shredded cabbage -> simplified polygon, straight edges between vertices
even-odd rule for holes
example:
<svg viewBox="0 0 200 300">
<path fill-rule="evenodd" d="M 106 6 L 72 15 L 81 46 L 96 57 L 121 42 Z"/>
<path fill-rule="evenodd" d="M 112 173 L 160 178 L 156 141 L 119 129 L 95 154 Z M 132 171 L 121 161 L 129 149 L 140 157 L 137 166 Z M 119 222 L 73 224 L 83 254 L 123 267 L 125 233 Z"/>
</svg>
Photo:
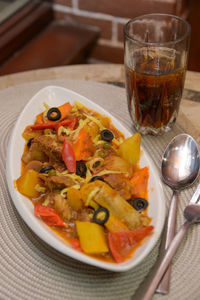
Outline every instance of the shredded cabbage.
<svg viewBox="0 0 200 300">
<path fill-rule="evenodd" d="M 61 135 L 62 133 L 66 133 L 64 134 L 69 135 L 73 133 L 73 131 L 71 129 L 67 128 L 63 127 L 65 126 L 60 126 L 58 129 L 58 133 L 56 134 Z"/>
<path fill-rule="evenodd" d="M 79 126 L 72 132 L 75 132 L 73 136 L 73 139 L 76 139 L 77 138 L 80 131 L 80 130 L 90 121 L 86 119 L 84 120 L 80 119 L 79 122 Z"/>
<path fill-rule="evenodd" d="M 117 146 L 121 145 L 124 140 L 121 136 L 119 139 L 119 140 L 115 138 L 113 138 L 112 142 L 114 142 Z"/>
<path fill-rule="evenodd" d="M 62 172 L 61 173 L 57 171 L 56 170 L 56 175 L 61 176 L 65 176 L 69 177 L 74 180 L 74 181 L 79 183 L 84 182 L 84 178 L 81 177 L 73 173 L 74 174 L 69 174 L 67 170 Z"/>
<path fill-rule="evenodd" d="M 85 181 L 87 183 L 91 180 L 92 176 L 91 172 L 90 171 L 88 167 L 87 169 Z"/>
<path fill-rule="evenodd" d="M 49 110 L 50 108 L 50 106 L 44 102 L 43 103 L 43 104 L 46 110 Z"/>
<path fill-rule="evenodd" d="M 93 142 L 96 146 L 97 145 L 100 139 L 100 134 L 98 135 L 94 138 L 93 137 Z"/>
<path fill-rule="evenodd" d="M 74 105 L 75 104 L 77 108 L 81 108 L 81 109 L 85 107 L 79 102 L 78 101 L 74 101 Z"/>
<path fill-rule="evenodd" d="M 48 198 L 46 199 L 45 200 L 42 204 L 44 206 L 48 206 L 49 204 L 49 199 Z"/>
<path fill-rule="evenodd" d="M 105 128 L 100 121 L 101 120 L 99 120 L 96 118 L 92 116 L 88 115 L 85 113 L 83 114 L 87 117 L 86 118 L 92 121 L 98 125 L 100 129 L 100 130 L 104 130 Z"/>
<path fill-rule="evenodd" d="M 104 170 L 100 172 L 95 175 L 101 176 L 109 174 L 123 174 L 121 173 L 125 174 L 129 174 L 126 172 L 119 171 L 109 170 Z"/>
<path fill-rule="evenodd" d="M 41 193 L 46 191 L 46 188 L 41 186 L 38 184 L 36 184 L 35 187 L 34 187 L 36 191 L 41 192 Z"/>
<path fill-rule="evenodd" d="M 52 130 L 50 129 L 45 129 L 44 131 L 44 135 L 47 136 L 52 137 L 50 138 L 55 138 L 56 136 L 56 134 L 52 133 Z"/>
<path fill-rule="evenodd" d="M 100 188 L 99 187 L 95 187 L 90 193 L 88 196 L 86 203 L 85 201 L 85 206 L 90 206 L 90 202 L 92 201 L 94 196 L 99 192 Z"/>
<path fill-rule="evenodd" d="M 99 162 L 98 167 L 103 165 L 104 161 L 104 159 L 100 157 L 94 157 L 94 158 L 90 160 L 87 164 L 88 168 L 92 171 L 94 172 L 96 168 L 95 169 L 95 165 L 94 167 L 95 163 Z"/>
<path fill-rule="evenodd" d="M 96 142 L 96 145 L 105 144 L 107 142 L 103 140 L 100 140 Z M 100 136 L 99 135 L 99 137 L 100 137 Z"/>
</svg>

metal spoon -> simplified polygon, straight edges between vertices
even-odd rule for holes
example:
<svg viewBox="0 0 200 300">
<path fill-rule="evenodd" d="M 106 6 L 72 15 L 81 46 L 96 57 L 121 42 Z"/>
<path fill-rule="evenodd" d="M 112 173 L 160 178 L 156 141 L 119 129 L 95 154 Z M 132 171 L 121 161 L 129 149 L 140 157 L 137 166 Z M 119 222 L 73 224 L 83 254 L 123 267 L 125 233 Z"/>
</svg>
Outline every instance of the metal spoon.
<svg viewBox="0 0 200 300">
<path fill-rule="evenodd" d="M 174 138 L 167 148 L 163 159 L 163 174 L 165 174 L 166 182 L 169 185 L 170 182 L 176 181 L 176 178 L 179 178 L 179 183 L 184 186 L 184 182 L 192 183 L 197 178 L 200 168 L 200 151 L 198 146 L 194 139 L 190 136 L 186 134 L 181 134 Z M 145 279 L 131 299 L 138 300 L 148 300 L 150 299 L 163 276 L 173 256 L 176 251 L 178 246 L 187 230 L 190 224 L 197 220 L 197 218 L 199 222 L 200 212 L 200 201 L 199 197 L 200 193 L 200 183 L 189 204 L 190 208 L 186 208 L 184 212 L 185 217 L 188 221 L 183 225 L 172 242 L 162 255 L 160 255 L 156 263 L 149 274 Z M 198 204 L 198 207 L 194 214 L 194 208 L 193 206 Z M 179 185 L 175 187 L 175 191 Z M 179 163 L 183 160 L 182 164 Z M 169 147 L 169 153 L 167 150 Z M 168 161 L 168 164 L 164 163 Z M 169 160 L 169 156 L 171 159 Z"/>
<path fill-rule="evenodd" d="M 180 134 L 175 137 L 170 143 L 167 147 L 162 158 L 161 171 L 163 180 L 168 186 L 172 188 L 173 192 L 169 209 L 168 217 L 164 234 L 161 243 L 161 249 L 160 256 L 162 256 L 163 251 L 167 249 L 171 242 L 175 234 L 176 216 L 177 212 L 178 194 L 179 190 L 187 187 L 193 183 L 196 179 L 198 175 L 199 170 L 198 147 L 195 141 L 190 135 L 186 134 Z M 169 286 L 171 271 L 171 264 L 167 270 L 156 290 L 158 293 L 167 294 L 169 291 Z"/>
<path fill-rule="evenodd" d="M 166 250 L 162 259 L 153 269 L 153 278 L 150 272 L 146 279 L 136 292 L 131 299 L 138 300 L 150 300 L 155 291 L 158 284 L 163 275 L 172 259 L 189 227 L 191 225 L 197 222 L 200 222 L 200 184 L 199 184 L 189 204 L 184 210 L 184 215 L 187 221 L 181 226 L 178 232 L 175 236 L 167 250 Z"/>
</svg>

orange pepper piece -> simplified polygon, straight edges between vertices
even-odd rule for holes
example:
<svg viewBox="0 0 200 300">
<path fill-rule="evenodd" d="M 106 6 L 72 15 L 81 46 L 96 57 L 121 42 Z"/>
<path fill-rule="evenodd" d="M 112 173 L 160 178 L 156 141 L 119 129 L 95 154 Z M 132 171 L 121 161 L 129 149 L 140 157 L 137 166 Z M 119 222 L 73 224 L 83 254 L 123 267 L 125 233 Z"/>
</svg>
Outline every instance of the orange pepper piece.
<svg viewBox="0 0 200 300">
<path fill-rule="evenodd" d="M 80 131 L 77 139 L 73 145 L 73 148 L 76 160 L 78 161 L 81 160 L 85 160 L 91 156 L 94 152 L 95 151 L 95 147 L 94 146 L 91 138 L 88 132 L 87 132 L 83 129 L 80 130 Z"/>
<path fill-rule="evenodd" d="M 137 170 L 134 174 L 130 181 L 133 185 L 132 192 L 132 196 L 135 197 L 139 197 L 147 199 L 148 193 L 148 187 L 149 171 L 148 167 L 144 167 L 144 168 Z"/>
<path fill-rule="evenodd" d="M 65 118 L 66 118 L 69 113 L 70 113 L 71 109 L 72 108 L 70 103 L 68 102 L 60 106 L 58 106 L 59 111 L 60 109 L 61 114 L 61 118 L 58 120 L 59 122 Z M 44 123 L 43 118 L 43 113 L 40 113 L 40 114 L 36 116 L 36 121 L 39 125 L 40 124 Z M 55 121 L 48 120 L 48 123 L 55 123 Z"/>
</svg>

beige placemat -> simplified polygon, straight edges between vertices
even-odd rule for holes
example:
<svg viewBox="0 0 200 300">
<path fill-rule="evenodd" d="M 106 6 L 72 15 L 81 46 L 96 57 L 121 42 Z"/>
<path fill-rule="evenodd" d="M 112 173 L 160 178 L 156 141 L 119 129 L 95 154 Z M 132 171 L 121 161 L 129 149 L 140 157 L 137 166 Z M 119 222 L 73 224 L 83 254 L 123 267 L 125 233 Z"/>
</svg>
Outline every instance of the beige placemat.
<svg viewBox="0 0 200 300">
<path fill-rule="evenodd" d="M 133 131 L 127 110 L 125 92 L 123 88 L 92 82 L 63 80 L 45 81 L 21 85 L 1 91 L 0 96 L 0 191 L 0 300 L 6 300 L 13 299 L 30 300 L 59 300 L 64 299 L 77 300 L 81 299 L 88 300 L 102 299 L 107 300 L 128 300 L 157 259 L 159 242 L 147 258 L 135 268 L 125 273 L 113 273 L 83 264 L 59 253 L 37 237 L 21 219 L 14 206 L 8 192 L 5 175 L 6 150 L 11 130 L 21 110 L 28 101 L 39 89 L 48 85 L 59 85 L 73 90 L 89 98 L 106 109 L 121 121 L 129 130 Z M 190 229 L 174 259 L 173 265 L 170 294 L 166 296 L 156 295 L 152 299 L 184 300 L 189 299 L 196 300 L 200 299 L 199 281 L 200 277 L 200 256 L 199 252 L 200 246 L 200 227 L 196 225 Z M 161 137 L 143 137 L 143 145 L 149 153 L 155 164 L 159 168 L 162 153 L 171 138 L 183 130 L 177 124 L 172 131 Z M 177 228 L 183 221 L 182 210 L 192 195 L 195 187 L 189 189 L 181 192 L 178 209 Z M 164 186 L 167 207 L 171 194 L 171 190 Z"/>
</svg>

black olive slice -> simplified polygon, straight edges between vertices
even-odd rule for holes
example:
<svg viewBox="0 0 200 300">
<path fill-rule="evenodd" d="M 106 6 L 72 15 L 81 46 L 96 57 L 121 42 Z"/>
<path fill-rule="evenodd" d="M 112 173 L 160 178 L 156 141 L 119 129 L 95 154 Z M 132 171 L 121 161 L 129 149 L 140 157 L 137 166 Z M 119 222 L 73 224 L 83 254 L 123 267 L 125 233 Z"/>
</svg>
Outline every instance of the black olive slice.
<svg viewBox="0 0 200 300">
<path fill-rule="evenodd" d="M 27 147 L 30 147 L 32 142 L 34 139 L 35 138 L 30 138 L 27 143 Z"/>
<path fill-rule="evenodd" d="M 56 121 L 60 119 L 61 117 L 61 113 L 59 109 L 55 107 L 53 107 L 49 109 L 47 113 L 47 117 L 49 120 Z"/>
<path fill-rule="evenodd" d="M 78 161 L 76 163 L 76 175 L 80 175 L 78 176 L 83 177 L 86 175 L 87 169 L 87 168 L 84 162 Z"/>
<path fill-rule="evenodd" d="M 131 198 L 128 202 L 138 211 L 140 211 L 146 209 L 148 206 L 148 201 L 146 199 L 138 197 L 139 198 Z"/>
<path fill-rule="evenodd" d="M 104 178 L 100 176 L 95 176 L 91 178 L 90 182 L 92 182 L 96 180 L 99 180 L 104 181 Z"/>
<path fill-rule="evenodd" d="M 105 129 L 100 132 L 101 138 L 102 140 L 107 141 L 111 141 L 114 137 L 113 133 L 109 130 L 107 129 Z"/>
<path fill-rule="evenodd" d="M 95 212 L 93 216 L 93 221 L 97 224 L 102 225 L 106 223 L 109 217 L 109 212 L 107 208 L 101 207 L 102 208 L 98 208 Z M 105 215 L 103 219 L 99 219 L 98 216 L 102 211 Z"/>
<path fill-rule="evenodd" d="M 49 173 L 47 172 L 53 169 L 55 170 L 56 169 L 52 166 L 46 166 L 40 170 L 39 173 Z"/>
</svg>

